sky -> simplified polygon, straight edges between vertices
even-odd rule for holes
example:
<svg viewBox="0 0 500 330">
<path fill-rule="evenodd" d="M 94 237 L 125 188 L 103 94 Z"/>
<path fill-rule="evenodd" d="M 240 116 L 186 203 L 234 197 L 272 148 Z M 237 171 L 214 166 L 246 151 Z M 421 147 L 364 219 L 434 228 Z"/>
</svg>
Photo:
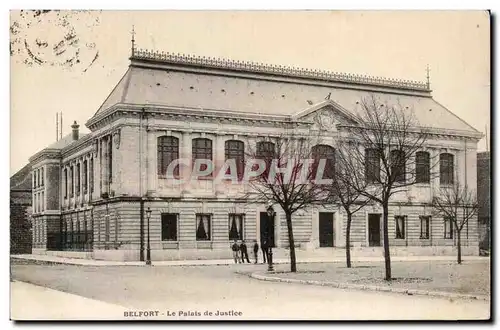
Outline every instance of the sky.
<svg viewBox="0 0 500 330">
<path fill-rule="evenodd" d="M 490 15 L 485 11 L 143 11 L 122 11 L 10 12 L 10 176 L 26 165 L 30 156 L 56 141 L 56 113 L 63 112 L 63 136 L 71 132 L 70 125 L 76 120 L 80 125 L 80 132 L 88 132 L 85 123 L 97 110 L 128 68 L 131 45 L 131 30 L 134 25 L 136 44 L 138 48 L 292 66 L 374 76 L 425 81 L 429 64 L 432 95 L 436 100 L 478 130 L 484 133 L 487 125 L 489 139 L 490 106 Z M 487 150 L 486 138 L 478 143 L 478 151 Z"/>
</svg>

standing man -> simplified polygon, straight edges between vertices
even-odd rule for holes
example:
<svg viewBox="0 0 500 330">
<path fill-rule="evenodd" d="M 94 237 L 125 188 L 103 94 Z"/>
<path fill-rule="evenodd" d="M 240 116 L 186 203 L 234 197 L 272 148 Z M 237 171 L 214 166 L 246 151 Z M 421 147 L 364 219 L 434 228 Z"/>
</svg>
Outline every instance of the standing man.
<svg viewBox="0 0 500 330">
<path fill-rule="evenodd" d="M 250 263 L 247 251 L 247 247 L 244 240 L 242 240 L 242 242 L 240 246 L 241 256 L 241 260 L 243 264 L 244 262 L 245 258 L 248 264 L 249 263 Z"/>
<path fill-rule="evenodd" d="M 254 252 L 255 264 L 259 263 L 258 262 L 258 258 L 259 244 L 258 245 L 257 240 L 254 240 L 253 251 Z"/>
<path fill-rule="evenodd" d="M 263 258 L 263 262 L 265 265 L 268 255 L 268 244 L 267 239 L 265 239 L 262 241 L 261 250 L 262 248 Z"/>
<path fill-rule="evenodd" d="M 233 253 L 233 257 L 236 264 L 240 262 L 239 255 L 239 247 L 236 240 L 234 240 L 234 242 L 231 248 Z"/>
</svg>

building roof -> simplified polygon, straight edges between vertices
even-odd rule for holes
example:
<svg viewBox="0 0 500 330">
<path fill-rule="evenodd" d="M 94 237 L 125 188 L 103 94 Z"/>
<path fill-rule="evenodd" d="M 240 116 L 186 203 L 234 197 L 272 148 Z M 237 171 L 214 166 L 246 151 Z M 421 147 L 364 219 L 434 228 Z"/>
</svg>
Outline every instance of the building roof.
<svg viewBox="0 0 500 330">
<path fill-rule="evenodd" d="M 375 94 L 389 104 L 398 102 L 406 107 L 413 108 L 421 126 L 427 127 L 478 132 L 474 128 L 459 118 L 432 98 L 429 89 L 422 83 L 386 79 L 327 73 L 308 74 L 305 70 L 281 68 L 271 76 L 270 68 L 264 73 L 256 74 L 256 69 L 245 69 L 253 64 L 233 64 L 224 66 L 225 71 L 221 71 L 221 64 L 215 72 L 211 66 L 198 63 L 195 69 L 186 65 L 194 65 L 195 59 L 184 60 L 179 64 L 172 60 L 159 60 L 155 57 L 136 56 L 123 77 L 96 113 L 94 117 L 118 103 L 136 105 L 154 105 L 228 111 L 257 114 L 293 115 L 323 101 L 330 93 L 330 98 L 351 113 L 356 113 L 359 101 L 370 94 Z"/>
<path fill-rule="evenodd" d="M 31 168 L 30 164 L 27 164 L 10 178 L 10 186 L 11 190 L 31 190 L 32 183 L 31 178 Z"/>
</svg>

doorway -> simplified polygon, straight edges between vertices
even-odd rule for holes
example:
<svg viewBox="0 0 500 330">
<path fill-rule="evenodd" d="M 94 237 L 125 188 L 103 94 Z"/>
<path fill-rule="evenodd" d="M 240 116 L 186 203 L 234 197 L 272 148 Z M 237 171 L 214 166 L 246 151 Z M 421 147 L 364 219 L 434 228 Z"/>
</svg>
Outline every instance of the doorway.
<svg viewBox="0 0 500 330">
<path fill-rule="evenodd" d="M 326 212 L 319 212 L 319 241 L 320 247 L 334 247 L 334 216 L 333 218 L 334 213 Z"/>
<path fill-rule="evenodd" d="M 267 239 L 270 247 L 276 247 L 275 244 L 275 222 L 274 224 L 275 219 L 274 218 L 270 218 L 267 212 L 260 212 L 260 245 L 266 239 Z"/>
<path fill-rule="evenodd" d="M 381 215 L 379 214 L 369 214 L 368 217 L 368 236 L 369 246 L 381 246 L 380 222 Z"/>
</svg>

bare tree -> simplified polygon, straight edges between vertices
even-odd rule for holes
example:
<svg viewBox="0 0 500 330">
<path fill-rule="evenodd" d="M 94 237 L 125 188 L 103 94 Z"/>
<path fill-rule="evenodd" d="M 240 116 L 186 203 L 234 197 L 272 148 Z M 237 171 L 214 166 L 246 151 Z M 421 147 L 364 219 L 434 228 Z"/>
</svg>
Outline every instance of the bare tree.
<svg viewBox="0 0 500 330">
<path fill-rule="evenodd" d="M 348 125 L 339 125 L 339 130 L 352 141 L 354 147 L 349 149 L 349 160 L 352 168 L 359 169 L 349 173 L 351 186 L 356 192 L 381 206 L 383 210 L 383 233 L 385 268 L 385 279 L 391 281 L 391 268 L 388 229 L 388 222 L 389 204 L 391 197 L 400 192 L 406 191 L 408 187 L 417 182 L 415 159 L 416 152 L 420 150 L 428 138 L 428 133 L 426 129 L 420 127 L 411 106 L 403 105 L 399 102 L 388 102 L 373 95 L 360 100 L 357 115 L 358 124 Z"/>
<path fill-rule="evenodd" d="M 354 145 L 351 141 L 346 142 L 339 139 L 336 144 L 335 157 L 335 170 L 333 174 L 332 184 L 325 186 L 328 190 L 329 198 L 333 203 L 338 203 L 345 211 L 347 217 L 345 242 L 346 250 L 346 267 L 351 268 L 351 249 L 350 234 L 353 215 L 370 202 L 370 200 L 361 195 L 361 191 L 363 183 L 356 180 L 356 176 L 351 173 L 359 173 L 361 169 L 356 167 L 357 164 L 351 160 L 352 149 Z M 366 190 L 366 182 L 364 188 Z"/>
<path fill-rule="evenodd" d="M 443 217 L 443 221 L 449 223 L 449 234 L 453 236 L 453 228 L 457 234 L 457 261 L 460 265 L 462 261 L 461 250 L 461 233 L 464 227 L 478 212 L 478 205 L 475 193 L 466 186 L 461 185 L 458 181 L 450 186 L 444 186 L 440 187 L 439 191 L 432 199 L 433 212 L 435 215 Z"/>
<path fill-rule="evenodd" d="M 255 202 L 264 203 L 271 203 L 279 205 L 285 213 L 290 251 L 291 272 L 296 272 L 296 263 L 295 246 L 292 222 L 292 215 L 298 211 L 306 208 L 317 202 L 326 200 L 326 194 L 320 187 L 320 183 L 316 176 L 318 169 L 313 163 L 312 155 L 315 138 L 290 135 L 283 135 L 276 138 L 270 138 L 266 140 L 258 141 L 254 148 L 247 142 L 248 147 L 245 174 L 249 188 L 247 198 Z"/>
</svg>

